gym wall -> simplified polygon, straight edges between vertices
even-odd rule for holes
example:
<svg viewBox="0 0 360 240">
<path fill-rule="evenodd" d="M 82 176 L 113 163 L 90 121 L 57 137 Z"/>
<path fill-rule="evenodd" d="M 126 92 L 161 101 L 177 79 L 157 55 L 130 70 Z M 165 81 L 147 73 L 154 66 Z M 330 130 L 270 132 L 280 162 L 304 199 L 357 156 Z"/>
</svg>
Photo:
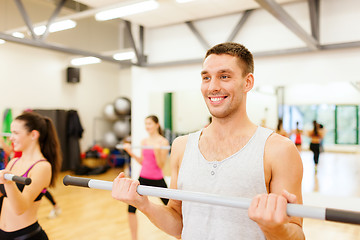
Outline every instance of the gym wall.
<svg viewBox="0 0 360 240">
<path fill-rule="evenodd" d="M 84 66 L 81 67 L 81 79 L 80 83 L 72 84 L 66 82 L 66 68 L 69 64 L 70 59 L 69 55 L 56 52 L 7 42 L 6 44 L 0 45 L 0 62 L 5 64 L 0 64 L 0 84 L 2 87 L 2 92 L 0 95 L 0 110 L 2 111 L 6 108 L 12 108 L 14 117 L 22 112 L 25 108 L 48 109 L 77 109 L 83 126 L 85 130 L 81 142 L 82 151 L 87 148 L 93 143 L 93 120 L 95 116 L 102 116 L 103 110 L 105 103 L 112 101 L 119 96 L 129 95 L 130 86 L 126 83 L 122 83 L 122 79 L 128 79 L 129 75 L 129 70 L 119 70 L 118 66 L 114 64 L 104 62 L 100 64 Z M 122 77 L 125 73 L 127 77 Z"/>
</svg>

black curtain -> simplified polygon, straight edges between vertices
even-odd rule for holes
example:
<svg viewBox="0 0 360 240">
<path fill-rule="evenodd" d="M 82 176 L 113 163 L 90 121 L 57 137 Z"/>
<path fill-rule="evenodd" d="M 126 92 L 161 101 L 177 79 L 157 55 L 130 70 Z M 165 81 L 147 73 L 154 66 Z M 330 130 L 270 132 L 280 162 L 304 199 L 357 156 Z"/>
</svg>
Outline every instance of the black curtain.
<svg viewBox="0 0 360 240">
<path fill-rule="evenodd" d="M 34 111 L 42 115 L 50 118 L 53 122 L 55 126 L 58 135 L 62 153 L 63 160 L 61 170 L 64 171 L 70 170 L 74 170 L 81 165 L 80 148 L 79 140 L 82 136 L 83 131 L 77 111 L 73 110 L 49 109 L 50 110 L 38 109 L 34 109 Z"/>
</svg>

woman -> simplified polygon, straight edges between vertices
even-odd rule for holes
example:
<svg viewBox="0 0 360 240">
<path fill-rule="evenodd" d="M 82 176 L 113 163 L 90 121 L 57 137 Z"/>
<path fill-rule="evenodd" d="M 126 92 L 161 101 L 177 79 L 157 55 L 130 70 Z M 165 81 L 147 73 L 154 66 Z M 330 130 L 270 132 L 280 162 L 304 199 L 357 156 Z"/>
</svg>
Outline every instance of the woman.
<svg viewBox="0 0 360 240">
<path fill-rule="evenodd" d="M 141 141 L 141 145 L 151 147 L 154 149 L 142 149 L 141 156 L 138 156 L 132 152 L 130 144 L 124 144 L 124 150 L 134 159 L 142 166 L 140 174 L 139 181 L 141 185 L 145 185 L 158 187 L 162 187 L 166 188 L 167 186 L 164 180 L 162 170 L 161 170 L 165 163 L 169 153 L 169 150 L 165 149 L 161 149 L 160 147 L 169 146 L 169 142 L 166 138 L 162 136 L 162 131 L 157 116 L 152 115 L 145 118 L 145 127 L 147 132 L 149 136 Z M 129 222 L 131 233 L 132 239 L 135 240 L 137 239 L 137 221 L 135 213 L 137 209 L 129 204 L 128 213 L 129 211 Z M 161 199 L 166 206 L 168 199 Z"/>
<path fill-rule="evenodd" d="M 293 134 L 295 135 L 295 139 L 294 142 L 299 152 L 301 152 L 302 148 L 302 136 L 301 136 L 303 132 L 300 128 L 299 130 L 299 122 L 296 122 L 296 129 L 293 130 L 292 133 Z"/>
<path fill-rule="evenodd" d="M 0 193 L 4 198 L 0 218 L 0 239 L 4 240 L 11 239 L 22 239 L 30 240 L 35 239 L 39 240 L 48 239 L 47 235 L 41 228 L 37 220 L 37 213 L 40 205 L 40 201 L 47 188 L 54 185 L 61 161 L 61 155 L 59 141 L 52 121 L 48 118 L 32 112 L 26 112 L 17 117 L 11 124 L 11 140 L 14 144 L 14 151 L 22 152 L 22 156 L 11 160 L 4 170 L 0 171 Z M 32 178 L 32 183 L 26 186 L 9 181 L 4 179 L 4 173 L 10 173 L 17 175 Z"/>
<path fill-rule="evenodd" d="M 45 194 L 44 192 L 45 197 L 49 200 L 53 207 L 48 216 L 49 219 L 56 218 L 61 213 L 61 209 L 58 205 L 53 196 L 49 191 L 50 190 L 46 190 Z M 0 138 L 0 146 L 4 149 L 6 156 L 13 156 L 13 158 L 19 158 L 22 156 L 22 152 L 14 151 L 14 147 L 12 142 L 10 145 L 6 144 L 3 138 Z M 1 199 L 0 201 L 0 207 L 1 205 Z M 6 162 L 5 167 L 7 164 Z"/>
<path fill-rule="evenodd" d="M 323 132 L 319 129 L 319 125 L 314 119 L 313 124 L 313 130 L 310 131 L 306 134 L 311 138 L 310 145 L 310 149 L 314 154 L 315 172 L 316 174 L 317 172 L 317 166 L 319 161 L 320 149 L 320 145 L 321 141 L 323 138 Z"/>
<path fill-rule="evenodd" d="M 284 120 L 280 119 L 278 121 L 277 130 L 276 128 L 276 133 L 278 133 L 280 135 L 288 138 L 289 136 L 289 135 L 285 129 L 283 127 L 283 121 Z"/>
</svg>

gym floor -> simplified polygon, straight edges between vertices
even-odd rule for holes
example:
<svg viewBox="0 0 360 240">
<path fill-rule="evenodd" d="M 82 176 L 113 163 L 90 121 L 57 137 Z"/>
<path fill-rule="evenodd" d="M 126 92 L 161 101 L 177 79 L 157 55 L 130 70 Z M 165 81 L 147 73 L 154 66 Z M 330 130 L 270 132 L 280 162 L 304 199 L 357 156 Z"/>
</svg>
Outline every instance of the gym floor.
<svg viewBox="0 0 360 240">
<path fill-rule="evenodd" d="M 61 172 L 56 188 L 50 189 L 62 210 L 61 214 L 57 218 L 49 219 L 47 217 L 52 208 L 51 204 L 44 197 L 39 213 L 39 222 L 47 233 L 50 239 L 59 240 L 78 239 L 111 240 L 115 239 L 130 240 L 130 233 L 127 222 L 127 206 L 120 202 L 113 200 L 109 191 L 74 187 L 64 187 L 61 180 L 66 174 L 74 175 L 70 172 Z M 304 150 L 301 154 L 304 168 L 303 189 L 304 204 L 314 206 L 329 207 L 360 211 L 360 154 L 336 153 L 325 152 L 321 154 L 317 174 L 315 175 L 312 153 Z M 360 240 L 360 226 L 356 225 L 330 222 L 311 219 L 304 219 L 304 229 L 307 240 L 339 240 Z M 138 211 L 139 227 L 139 239 L 154 240 L 163 240 L 174 239 L 156 228 L 142 213 Z M 112 181 L 122 169 L 114 167 L 104 174 L 87 177 L 91 178 Z M 159 199 L 153 198 L 151 199 L 160 203 Z"/>
</svg>

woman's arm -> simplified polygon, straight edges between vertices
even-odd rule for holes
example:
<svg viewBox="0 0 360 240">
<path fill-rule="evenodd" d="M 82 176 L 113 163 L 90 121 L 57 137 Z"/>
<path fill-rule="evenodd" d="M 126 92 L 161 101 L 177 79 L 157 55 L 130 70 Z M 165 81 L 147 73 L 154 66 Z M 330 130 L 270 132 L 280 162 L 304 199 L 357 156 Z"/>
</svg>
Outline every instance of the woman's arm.
<svg viewBox="0 0 360 240">
<path fill-rule="evenodd" d="M 164 138 L 161 144 L 157 146 L 154 146 L 154 151 L 156 162 L 159 168 L 163 168 L 165 164 L 169 154 L 169 150 L 165 149 L 161 149 L 160 147 L 165 147 L 169 146 L 169 144 L 168 140 Z"/>
<path fill-rule="evenodd" d="M 138 163 L 142 165 L 143 157 L 141 153 L 141 156 L 136 155 L 132 150 L 131 145 L 132 144 L 126 143 L 123 146 L 125 151 L 129 154 L 131 158 L 135 159 Z"/>
<path fill-rule="evenodd" d="M 144 213 L 149 218 L 152 223 L 165 232 L 180 239 L 182 228 L 182 213 L 181 208 L 182 204 L 181 201 L 173 200 L 169 200 L 168 205 L 156 204 L 150 201 L 147 196 L 142 196 L 137 193 L 136 189 L 140 182 L 128 178 L 124 178 L 124 174 L 120 172 L 120 175 L 114 180 L 112 192 L 113 198 L 134 206 Z M 177 189 L 177 181 L 179 169 L 186 143 L 186 138 L 179 137 L 183 140 L 175 140 L 172 149 L 170 158 L 171 160 L 171 183 L 170 188 Z"/>
<path fill-rule="evenodd" d="M 51 166 L 49 162 L 39 162 L 32 168 L 28 177 L 32 178 L 32 183 L 24 188 L 23 192 L 20 192 L 17 187 L 15 182 L 6 180 L 4 178 L 4 174 L 10 172 L 7 170 L 0 171 L 0 183 L 3 183 L 7 196 L 9 200 L 10 206 L 17 215 L 20 215 L 27 211 L 34 201 L 44 188 L 46 188 L 49 186 L 51 178 Z"/>
</svg>

